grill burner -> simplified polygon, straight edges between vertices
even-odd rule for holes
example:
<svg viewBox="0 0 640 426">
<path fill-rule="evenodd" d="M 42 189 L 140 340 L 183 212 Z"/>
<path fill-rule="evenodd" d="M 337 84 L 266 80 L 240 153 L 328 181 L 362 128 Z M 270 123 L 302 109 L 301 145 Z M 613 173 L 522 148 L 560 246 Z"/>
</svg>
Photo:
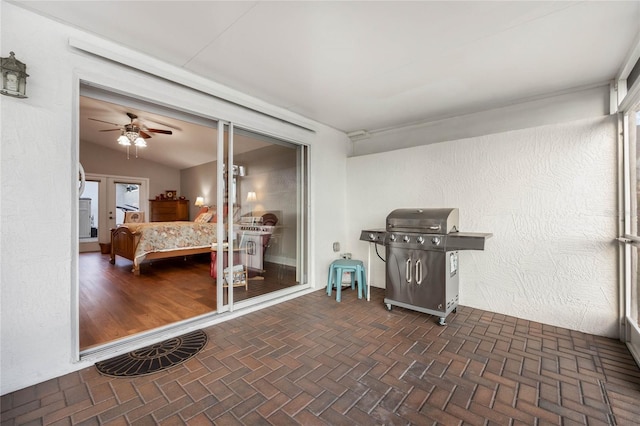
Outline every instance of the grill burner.
<svg viewBox="0 0 640 426">
<path fill-rule="evenodd" d="M 440 325 L 446 325 L 446 316 L 457 308 L 459 296 L 458 250 L 483 250 L 485 241 L 493 235 L 489 233 L 478 233 L 458 232 L 459 222 L 459 213 L 457 208 L 440 209 L 428 209 L 396 209 L 387 216 L 386 229 L 362 230 L 360 240 L 386 246 L 386 289 L 384 302 L 389 310 L 394 305 L 438 316 Z"/>
</svg>

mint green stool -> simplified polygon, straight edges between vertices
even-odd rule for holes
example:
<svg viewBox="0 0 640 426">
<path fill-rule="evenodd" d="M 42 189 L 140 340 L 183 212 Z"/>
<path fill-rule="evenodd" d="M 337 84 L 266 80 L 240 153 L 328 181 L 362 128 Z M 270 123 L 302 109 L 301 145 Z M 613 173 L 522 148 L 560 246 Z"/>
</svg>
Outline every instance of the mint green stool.
<svg viewBox="0 0 640 426">
<path fill-rule="evenodd" d="M 349 272 L 351 275 L 351 288 L 355 289 L 355 281 L 357 281 L 358 287 L 358 298 L 366 297 L 366 293 L 367 289 L 366 284 L 366 275 L 363 262 L 359 260 L 347 259 L 339 259 L 332 262 L 329 268 L 327 287 L 326 291 L 329 297 L 335 284 L 336 289 L 336 299 L 339 303 L 341 299 L 342 277 L 345 272 Z"/>
</svg>

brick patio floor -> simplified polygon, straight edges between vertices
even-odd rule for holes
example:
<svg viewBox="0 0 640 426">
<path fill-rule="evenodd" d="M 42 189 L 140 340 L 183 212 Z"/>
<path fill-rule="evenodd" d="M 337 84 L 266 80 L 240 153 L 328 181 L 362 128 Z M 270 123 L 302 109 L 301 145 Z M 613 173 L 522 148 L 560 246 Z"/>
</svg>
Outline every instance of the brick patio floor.
<svg viewBox="0 0 640 426">
<path fill-rule="evenodd" d="M 383 304 L 384 290 L 372 289 L 372 302 L 357 299 L 356 291 L 343 291 L 341 304 L 320 291 L 205 329 L 210 339 L 205 349 L 189 361 L 162 372 L 138 378 L 113 378 L 102 376 L 92 367 L 2 396 L 2 425 L 35 424 L 95 424 L 346 425 L 487 425 L 556 425 L 640 425 L 640 371 L 625 346 L 619 341 L 462 306 L 448 318 L 448 326 L 440 327 L 433 316 L 395 307 L 388 313 Z"/>
</svg>

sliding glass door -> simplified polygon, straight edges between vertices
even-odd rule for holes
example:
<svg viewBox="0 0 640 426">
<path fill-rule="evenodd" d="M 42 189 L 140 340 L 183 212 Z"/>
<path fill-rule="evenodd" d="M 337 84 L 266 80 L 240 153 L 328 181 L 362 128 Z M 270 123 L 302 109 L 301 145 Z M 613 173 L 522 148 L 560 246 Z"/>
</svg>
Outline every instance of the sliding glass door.
<svg viewBox="0 0 640 426">
<path fill-rule="evenodd" d="M 306 238 L 307 222 L 306 210 L 307 150 L 305 146 L 236 126 L 232 123 L 221 123 L 218 136 L 224 142 L 218 145 L 218 158 L 225 158 L 217 168 L 218 178 L 216 207 L 218 218 L 222 215 L 225 219 L 216 232 L 225 234 L 224 246 L 225 250 L 222 259 L 216 258 L 219 311 L 233 310 L 236 304 L 245 305 L 258 302 L 294 290 L 305 282 L 304 242 Z"/>
<path fill-rule="evenodd" d="M 134 98 L 89 85 L 81 85 L 79 108 L 79 157 L 89 182 L 78 204 L 80 253 L 77 291 L 79 348 L 81 356 L 93 354 L 104 349 L 196 323 L 205 323 L 219 315 L 269 300 L 273 300 L 301 289 L 306 285 L 308 226 L 307 215 L 308 147 L 241 125 Z M 183 245 L 169 248 L 159 234 L 142 243 L 142 228 L 153 228 L 155 222 L 175 221 L 196 223 L 201 213 L 211 214 L 207 228 L 215 229 L 214 240 L 197 246 Z M 146 146 L 139 148 L 123 147 L 120 140 L 130 128 L 148 136 Z M 114 243 L 112 230 L 140 230 L 131 244 Z M 165 210 L 178 201 L 187 207 L 187 217 L 168 219 Z M 134 215 L 149 225 L 129 224 L 125 217 Z"/>
<path fill-rule="evenodd" d="M 640 274 L 638 258 L 638 251 L 640 247 L 638 208 L 640 204 L 640 174 L 637 168 L 640 163 L 640 142 L 639 138 L 640 114 L 640 107 L 637 103 L 621 114 L 620 124 L 623 128 L 624 177 L 623 182 L 625 220 L 624 225 L 624 235 L 622 239 L 625 243 L 622 248 L 624 263 L 624 283 L 622 293 L 622 308 L 624 325 L 621 336 L 627 343 L 637 362 L 640 363 L 640 318 L 639 314 L 640 298 Z"/>
</svg>

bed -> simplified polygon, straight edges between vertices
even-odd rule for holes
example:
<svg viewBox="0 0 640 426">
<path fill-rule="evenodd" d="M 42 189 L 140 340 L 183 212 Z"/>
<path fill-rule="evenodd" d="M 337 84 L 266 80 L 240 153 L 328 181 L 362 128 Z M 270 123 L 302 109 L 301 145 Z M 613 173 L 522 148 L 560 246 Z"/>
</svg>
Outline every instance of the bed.
<svg viewBox="0 0 640 426">
<path fill-rule="evenodd" d="M 178 222 L 126 223 L 112 230 L 111 237 L 111 246 L 110 263 L 115 265 L 115 256 L 121 256 L 133 262 L 132 272 L 136 275 L 140 275 L 140 264 L 145 260 L 162 259 L 210 252 L 212 247 L 216 242 L 216 223 L 206 222 Z"/>
</svg>

